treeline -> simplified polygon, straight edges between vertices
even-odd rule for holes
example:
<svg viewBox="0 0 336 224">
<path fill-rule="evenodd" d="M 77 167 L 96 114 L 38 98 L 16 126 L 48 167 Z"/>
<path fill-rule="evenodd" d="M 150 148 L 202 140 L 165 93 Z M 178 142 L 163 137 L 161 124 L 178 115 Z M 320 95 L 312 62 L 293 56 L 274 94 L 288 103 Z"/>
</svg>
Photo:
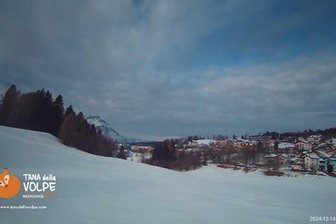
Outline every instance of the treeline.
<svg viewBox="0 0 336 224">
<path fill-rule="evenodd" d="M 63 100 L 60 94 L 53 102 L 52 95 L 49 91 L 45 91 L 44 89 L 33 92 L 22 94 L 17 90 L 15 85 L 12 85 L 7 91 L 3 97 L 0 104 L 0 124 L 2 125 L 32 130 L 39 131 L 47 132 L 57 137 L 59 129 L 62 124 L 64 117 L 64 113 Z"/>
<path fill-rule="evenodd" d="M 205 136 L 197 135 L 189 136 L 185 138 L 187 142 L 188 141 L 199 140 L 207 139 L 220 140 L 228 139 L 229 137 L 226 135 L 219 134 L 217 135 L 213 135 L 210 137 L 209 135 Z"/>
<path fill-rule="evenodd" d="M 66 109 L 64 119 L 59 131 L 59 137 L 65 145 L 73 146 L 89 153 L 97 155 L 111 157 L 117 154 L 118 149 L 117 145 L 114 141 L 103 136 L 100 130 L 97 131 L 94 125 L 90 125 L 85 118 L 83 113 L 79 112 L 77 115 L 73 110 L 71 106 Z"/>
<path fill-rule="evenodd" d="M 171 139 L 167 139 L 162 142 L 158 143 L 154 145 L 153 153 L 151 158 L 144 161 L 145 163 L 157 166 L 175 170 L 185 171 L 198 168 L 202 166 L 202 157 L 200 153 L 191 151 L 190 152 L 184 151 L 177 151 L 175 146 L 178 140 Z"/>
<path fill-rule="evenodd" d="M 101 132 L 87 122 L 82 112 L 76 114 L 71 105 L 64 111 L 63 99 L 61 95 L 58 95 L 54 101 L 52 95 L 52 94 L 44 89 L 33 92 L 22 94 L 17 89 L 15 85 L 12 85 L 5 93 L 0 103 L 0 125 L 45 132 L 49 133 L 61 139 L 64 144 L 66 145 L 75 147 L 92 154 L 104 156 L 113 156 L 117 150 L 117 145 L 114 141 L 103 136 Z"/>
<path fill-rule="evenodd" d="M 282 140 L 290 138 L 296 138 L 301 137 L 306 138 L 312 135 L 322 135 L 328 137 L 336 137 L 336 128 L 327 128 L 329 129 L 319 130 L 321 129 L 313 130 L 311 129 L 302 131 L 292 132 L 279 133 L 277 132 L 268 132 L 268 131 L 262 134 L 262 136 L 271 136 L 271 138 L 275 140 L 276 139 Z"/>
<path fill-rule="evenodd" d="M 243 139 L 247 139 L 250 137 L 266 136 L 271 137 L 272 140 L 288 140 L 288 138 L 296 138 L 301 137 L 306 138 L 312 135 L 321 135 L 332 138 L 336 138 L 336 128 L 329 128 L 323 130 L 319 129 L 315 130 L 310 129 L 302 131 L 292 132 L 288 132 L 280 133 L 275 131 L 269 132 L 271 131 L 267 131 L 264 133 L 259 133 L 258 135 L 254 135 L 244 134 L 239 138 Z M 190 142 L 194 140 L 210 139 L 217 140 L 224 140 L 229 138 L 236 139 L 240 137 L 235 134 L 231 136 L 220 134 L 216 134 L 218 135 L 212 135 L 212 137 L 208 136 L 194 135 L 186 137 L 185 140 Z"/>
</svg>

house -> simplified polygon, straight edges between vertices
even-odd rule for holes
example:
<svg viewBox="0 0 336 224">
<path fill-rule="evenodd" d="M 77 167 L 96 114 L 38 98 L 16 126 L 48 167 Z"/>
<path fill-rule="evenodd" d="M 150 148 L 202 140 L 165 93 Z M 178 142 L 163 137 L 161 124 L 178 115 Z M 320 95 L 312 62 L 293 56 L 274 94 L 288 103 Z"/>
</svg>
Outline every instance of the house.
<svg viewBox="0 0 336 224">
<path fill-rule="evenodd" d="M 327 151 L 332 150 L 332 147 L 333 145 L 329 143 L 322 143 L 318 145 L 317 146 L 315 149 L 321 151 Z"/>
<path fill-rule="evenodd" d="M 280 142 L 278 145 L 279 152 L 280 150 L 283 153 L 291 154 L 294 153 L 295 145 L 292 143 L 284 142 Z"/>
<path fill-rule="evenodd" d="M 332 156 L 325 152 L 317 150 L 314 150 L 308 153 L 309 154 L 304 155 L 304 160 L 305 168 L 312 171 L 320 170 L 323 171 L 327 171 L 328 166 L 330 163 L 330 157 Z"/>
<path fill-rule="evenodd" d="M 325 157 L 320 159 L 319 162 L 320 163 L 319 166 L 320 170 L 323 171 L 328 172 L 332 172 L 336 171 L 336 156 L 328 156 L 330 157 Z"/>
<path fill-rule="evenodd" d="M 132 146 L 131 149 L 132 152 L 139 153 L 152 153 L 153 149 L 153 147 L 151 146 Z"/>
<path fill-rule="evenodd" d="M 264 158 L 265 159 L 264 164 L 267 165 L 278 166 L 279 164 L 278 155 L 274 154 L 268 154 L 270 155 L 265 155 Z"/>
<path fill-rule="evenodd" d="M 229 141 L 227 140 L 214 140 L 214 143 L 216 147 L 222 147 L 228 144 Z"/>
<path fill-rule="evenodd" d="M 329 158 L 329 163 L 332 167 L 332 172 L 335 172 L 336 170 L 336 156 L 334 155 L 330 157 Z"/>
<path fill-rule="evenodd" d="M 295 143 L 295 147 L 300 150 L 310 150 L 312 149 L 312 145 L 308 143 L 308 141 L 303 140 L 305 139 L 299 138 L 297 142 Z"/>
<path fill-rule="evenodd" d="M 332 147 L 332 149 L 336 149 L 336 138 L 331 138 L 333 139 L 328 139 L 330 140 L 326 141 L 326 143 L 331 145 Z"/>
<path fill-rule="evenodd" d="M 188 146 L 193 148 L 194 147 L 198 147 L 198 142 L 195 140 L 193 140 L 189 142 L 188 145 Z"/>
<path fill-rule="evenodd" d="M 212 139 L 202 139 L 198 140 L 193 140 L 192 144 L 195 145 L 197 146 L 195 147 L 210 146 L 213 142 L 214 140 Z"/>
<path fill-rule="evenodd" d="M 319 169 L 319 164 L 320 164 L 319 160 L 322 158 L 314 151 L 308 153 L 303 156 L 304 157 L 304 161 L 305 169 L 312 171 L 315 171 Z"/>
<path fill-rule="evenodd" d="M 321 140 L 322 136 L 320 135 L 312 135 L 307 138 L 308 143 L 314 144 L 318 144 Z"/>
<path fill-rule="evenodd" d="M 300 163 L 296 163 L 291 165 L 291 169 L 294 171 L 304 171 L 304 164 Z"/>
<path fill-rule="evenodd" d="M 281 166 L 287 164 L 287 156 L 283 154 L 268 154 L 270 155 L 265 155 L 264 157 L 265 161 L 264 164 L 268 165 L 277 166 Z"/>
<path fill-rule="evenodd" d="M 294 157 L 290 158 L 288 161 L 291 165 L 296 164 L 298 163 L 299 159 L 300 158 Z"/>
</svg>

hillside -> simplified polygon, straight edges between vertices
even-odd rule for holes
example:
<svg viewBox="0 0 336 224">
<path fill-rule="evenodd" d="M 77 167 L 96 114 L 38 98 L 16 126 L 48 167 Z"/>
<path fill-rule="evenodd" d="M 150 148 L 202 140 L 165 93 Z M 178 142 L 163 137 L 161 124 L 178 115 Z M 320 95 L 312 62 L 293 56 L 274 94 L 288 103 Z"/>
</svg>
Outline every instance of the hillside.
<svg viewBox="0 0 336 224">
<path fill-rule="evenodd" d="M 1 223 L 116 223 L 120 224 L 147 223 L 172 223 L 191 224 L 218 223 L 309 223 L 310 216 L 335 216 L 334 203 L 336 199 L 335 188 L 336 178 L 315 176 L 285 177 L 267 177 L 257 173 L 246 174 L 240 171 L 225 170 L 211 166 L 188 172 L 177 172 L 152 166 L 117 159 L 96 156 L 62 145 L 57 139 L 49 134 L 0 126 L 0 168 L 8 167 L 12 175 L 16 175 L 22 180 L 22 173 L 51 173 L 57 176 L 56 199 L 25 199 L 18 197 L 10 199 L 0 199 L 0 206 L 15 205 L 47 205 L 47 210 L 12 210 L 0 209 Z"/>
</svg>

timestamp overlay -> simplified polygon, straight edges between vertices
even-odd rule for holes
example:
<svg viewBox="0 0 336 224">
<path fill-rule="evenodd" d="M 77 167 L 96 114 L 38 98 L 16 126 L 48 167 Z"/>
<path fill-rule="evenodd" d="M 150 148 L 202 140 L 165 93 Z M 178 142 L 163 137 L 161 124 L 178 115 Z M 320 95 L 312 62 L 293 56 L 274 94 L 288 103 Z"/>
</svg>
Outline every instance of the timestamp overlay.
<svg viewBox="0 0 336 224">
<path fill-rule="evenodd" d="M 336 216 L 310 216 L 310 222 L 332 222 L 336 223 Z"/>
</svg>

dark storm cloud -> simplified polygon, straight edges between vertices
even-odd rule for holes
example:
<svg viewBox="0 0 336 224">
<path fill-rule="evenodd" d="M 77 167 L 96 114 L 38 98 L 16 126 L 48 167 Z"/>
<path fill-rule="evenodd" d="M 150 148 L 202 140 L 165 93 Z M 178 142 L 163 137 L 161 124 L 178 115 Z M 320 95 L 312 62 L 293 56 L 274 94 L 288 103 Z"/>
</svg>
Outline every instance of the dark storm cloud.
<svg viewBox="0 0 336 224">
<path fill-rule="evenodd" d="M 258 132 L 267 129 L 280 130 L 327 127 L 335 125 L 335 118 L 327 115 L 335 114 L 335 95 L 332 90 L 335 85 L 335 44 L 336 32 L 333 28 L 335 21 L 335 1 L 258 1 L 154 1 L 1 1 L 0 13 L 0 90 L 13 83 L 25 91 L 41 88 L 49 89 L 56 94 L 61 93 L 68 103 L 88 114 L 99 114 L 122 133 L 147 138 L 194 134 L 246 132 Z"/>
</svg>

